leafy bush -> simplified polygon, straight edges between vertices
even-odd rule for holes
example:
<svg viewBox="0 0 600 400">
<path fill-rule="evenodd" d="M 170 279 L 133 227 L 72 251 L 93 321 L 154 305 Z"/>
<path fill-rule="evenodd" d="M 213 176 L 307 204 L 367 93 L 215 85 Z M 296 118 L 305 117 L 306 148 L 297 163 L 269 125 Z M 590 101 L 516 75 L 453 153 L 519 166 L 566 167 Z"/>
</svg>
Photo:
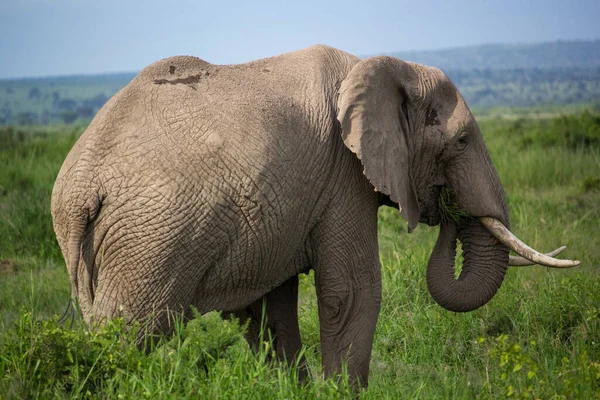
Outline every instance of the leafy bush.
<svg viewBox="0 0 600 400">
<path fill-rule="evenodd" d="M 0 392 L 9 393 L 21 397 L 44 397 L 60 393 L 77 396 L 81 394 L 89 396 L 100 393 L 120 374 L 132 373 L 157 363 L 172 371 L 192 365 L 200 372 L 205 371 L 225 353 L 229 347 L 243 340 L 242 331 L 236 321 L 223 321 L 216 314 L 209 317 L 198 317 L 183 327 L 182 321 L 174 321 L 178 329 L 171 341 L 160 340 L 148 353 L 137 348 L 135 339 L 138 326 L 128 329 L 123 319 L 112 320 L 99 327 L 89 330 L 81 323 L 73 329 L 57 322 L 57 317 L 43 321 L 34 321 L 31 312 L 23 309 L 13 331 L 5 332 L 0 349 L 0 374 L 4 377 L 0 381 Z"/>
<path fill-rule="evenodd" d="M 525 347 L 519 345 L 518 340 L 506 334 L 487 339 L 482 337 L 477 340 L 478 344 L 486 346 L 485 357 L 490 380 L 488 383 L 490 392 L 499 392 L 497 397 L 509 397 L 522 399 L 535 398 L 589 398 L 590 394 L 595 398 L 600 398 L 600 363 L 590 360 L 586 352 L 574 357 L 563 357 L 556 374 L 556 379 L 552 384 L 538 377 L 539 366 L 532 355 L 533 350 L 537 343 L 532 341 Z"/>
<path fill-rule="evenodd" d="M 56 318 L 45 321 L 34 321 L 31 313 L 23 309 L 14 331 L 6 334 L 0 349 L 2 355 L 1 372 L 4 377 L 0 385 L 5 391 L 25 397 L 33 393 L 47 395 L 58 392 L 79 393 L 101 388 L 103 380 L 121 370 L 128 370 L 137 366 L 137 350 L 132 344 L 132 339 L 126 331 L 122 320 L 111 321 L 101 329 L 90 332 L 81 326 L 74 330 L 58 324 Z"/>
<path fill-rule="evenodd" d="M 180 321 L 176 321 L 176 335 L 160 349 L 163 355 L 167 357 L 178 350 L 185 361 L 192 361 L 200 368 L 207 368 L 218 359 L 222 357 L 225 353 L 226 349 L 242 340 L 241 330 L 236 320 L 230 321 L 224 321 L 219 318 L 204 318 L 199 314 L 195 312 L 195 318 L 189 322 L 184 326 Z"/>
<path fill-rule="evenodd" d="M 544 123 L 538 123 L 536 129 L 529 126 L 525 129 L 523 120 L 517 120 L 511 128 L 512 132 L 521 132 L 525 130 L 522 134 L 521 144 L 525 147 L 535 145 L 540 145 L 546 147 L 559 146 L 573 149 L 580 148 L 596 149 L 600 147 L 600 115 L 593 114 L 586 110 L 579 115 L 560 116 Z"/>
<path fill-rule="evenodd" d="M 524 349 L 507 335 L 503 334 L 493 339 L 478 338 L 478 343 L 483 344 L 487 343 L 491 346 L 487 352 L 487 356 L 495 363 L 494 368 L 499 376 L 499 385 L 504 396 L 511 397 L 524 398 L 535 397 L 533 385 L 533 381 L 538 370 L 538 366 Z M 535 346 L 535 341 L 530 343 Z"/>
<path fill-rule="evenodd" d="M 199 316 L 184 325 L 181 320 L 174 321 L 175 333 L 171 339 L 162 338 L 150 345 L 149 351 L 139 350 L 134 343 L 138 327 L 127 329 L 122 319 L 108 321 L 105 325 L 88 330 L 82 323 L 73 328 L 58 323 L 56 318 L 36 322 L 31 312 L 23 309 L 12 330 L 4 331 L 0 337 L 0 394 L 12 398 L 123 398 L 127 399 L 148 398 L 249 398 L 298 398 L 349 398 L 353 393 L 346 373 L 336 379 L 315 379 L 303 385 L 297 381 L 297 367 L 287 368 L 276 362 L 267 361 L 274 351 L 272 342 L 264 341 L 257 355 L 250 351 L 243 337 L 243 330 L 236 321 L 224 320 L 216 313 Z"/>
</svg>

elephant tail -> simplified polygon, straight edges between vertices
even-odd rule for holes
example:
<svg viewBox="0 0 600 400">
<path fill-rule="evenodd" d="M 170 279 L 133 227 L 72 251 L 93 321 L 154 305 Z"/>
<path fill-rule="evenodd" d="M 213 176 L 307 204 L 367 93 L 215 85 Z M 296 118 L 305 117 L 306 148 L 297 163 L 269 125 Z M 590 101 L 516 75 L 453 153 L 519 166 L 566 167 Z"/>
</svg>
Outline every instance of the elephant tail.
<svg viewBox="0 0 600 400">
<path fill-rule="evenodd" d="M 94 267 L 94 255 L 90 259 L 86 257 L 84 243 L 89 227 L 96 217 L 100 209 L 101 201 L 97 196 L 92 196 L 85 205 L 80 205 L 70 212 L 70 219 L 68 225 L 67 252 L 66 262 L 72 284 L 72 296 L 75 301 L 80 307 L 85 317 L 91 309 L 94 299 L 94 291 L 92 278 Z"/>
</svg>

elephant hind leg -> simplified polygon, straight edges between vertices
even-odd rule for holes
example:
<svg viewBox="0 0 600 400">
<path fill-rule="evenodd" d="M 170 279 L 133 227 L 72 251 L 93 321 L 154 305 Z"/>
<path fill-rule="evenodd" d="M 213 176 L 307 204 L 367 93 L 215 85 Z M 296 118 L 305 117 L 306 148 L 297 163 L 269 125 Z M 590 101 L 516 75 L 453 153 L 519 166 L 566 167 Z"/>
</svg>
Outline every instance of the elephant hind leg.
<svg viewBox="0 0 600 400">
<path fill-rule="evenodd" d="M 96 293 L 89 318 L 93 321 L 100 321 L 116 318 L 123 318 L 129 328 L 136 326 L 136 342 L 139 347 L 148 349 L 159 337 L 171 335 L 180 318 L 185 319 L 189 317 L 195 287 L 189 283 L 195 281 L 194 270 L 183 263 L 156 261 L 150 259 L 155 255 L 151 253 L 137 262 L 130 264 L 110 264 L 104 265 L 104 274 L 101 268 Z M 134 273 L 127 274 L 123 271 L 126 266 Z M 144 273 L 135 274 L 138 270 Z"/>
<path fill-rule="evenodd" d="M 271 339 L 279 361 L 292 365 L 298 362 L 298 377 L 300 381 L 304 381 L 308 376 L 308 369 L 304 356 L 298 361 L 297 358 L 300 352 L 302 345 L 298 323 L 298 276 L 293 276 L 278 287 L 274 289 L 244 309 L 222 314 L 226 318 L 232 314 L 243 324 L 248 324 L 245 336 L 251 348 L 258 353 L 262 341 L 267 341 Z M 266 310 L 266 316 L 262 312 Z M 266 329 L 262 328 L 266 325 Z"/>
</svg>

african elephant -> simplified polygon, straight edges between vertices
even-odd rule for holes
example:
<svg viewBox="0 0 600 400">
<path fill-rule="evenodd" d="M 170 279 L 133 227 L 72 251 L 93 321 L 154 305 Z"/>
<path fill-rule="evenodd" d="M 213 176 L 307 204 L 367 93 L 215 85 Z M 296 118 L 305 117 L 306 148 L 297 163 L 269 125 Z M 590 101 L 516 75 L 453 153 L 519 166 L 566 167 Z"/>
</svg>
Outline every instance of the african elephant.
<svg viewBox="0 0 600 400">
<path fill-rule="evenodd" d="M 366 386 L 372 342 L 381 302 L 381 280 L 377 235 L 377 210 L 382 204 L 397 207 L 412 231 L 419 222 L 440 226 L 439 238 L 431 255 L 427 275 L 428 288 L 435 301 L 452 311 L 469 311 L 486 304 L 500 287 L 509 261 L 509 245 L 528 260 L 568 266 L 577 262 L 551 259 L 526 247 L 508 232 L 509 218 L 505 196 L 475 119 L 455 86 L 440 70 L 386 56 L 363 59 L 333 48 L 321 45 L 240 65 L 213 65 L 198 58 L 183 56 L 164 59 L 147 67 L 101 109 L 66 158 L 53 189 L 52 206 L 54 228 L 70 274 L 73 297 L 77 297 L 86 322 L 119 316 L 148 323 L 151 331 L 169 333 L 169 311 L 189 313 L 190 305 L 202 313 L 214 310 L 231 311 L 257 323 L 264 298 L 269 326 L 278 340 L 277 355 L 292 360 L 301 345 L 297 319 L 297 275 L 314 269 L 318 304 L 324 374 L 334 375 L 345 361 L 351 378 Z M 441 218 L 440 195 L 442 188 L 450 189 L 456 206 L 472 217 L 459 223 Z M 456 280 L 453 268 L 457 238 L 464 244 L 464 268 Z"/>
</svg>

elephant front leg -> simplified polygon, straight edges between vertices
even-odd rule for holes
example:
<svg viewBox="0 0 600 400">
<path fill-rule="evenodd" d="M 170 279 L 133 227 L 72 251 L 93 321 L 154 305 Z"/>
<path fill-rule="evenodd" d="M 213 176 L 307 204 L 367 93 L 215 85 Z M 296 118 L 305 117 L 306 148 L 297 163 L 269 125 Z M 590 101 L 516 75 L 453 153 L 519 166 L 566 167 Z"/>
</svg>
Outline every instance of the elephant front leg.
<svg viewBox="0 0 600 400">
<path fill-rule="evenodd" d="M 312 242 L 315 247 L 314 260 L 315 279 L 318 301 L 323 369 L 326 376 L 332 376 L 341 372 L 342 364 L 346 365 L 349 376 L 353 385 L 366 387 L 368 382 L 369 366 L 373 340 L 381 302 L 381 277 L 377 246 L 376 220 L 361 226 L 343 225 L 337 229 L 322 229 L 316 232 Z"/>
<path fill-rule="evenodd" d="M 299 330 L 297 300 L 298 302 L 298 276 L 294 276 L 244 309 L 235 311 L 231 313 L 239 319 L 242 324 L 248 324 L 245 336 L 250 346 L 254 351 L 259 352 L 261 340 L 265 341 L 271 339 L 279 361 L 285 361 L 290 365 L 294 365 L 300 352 L 302 344 Z M 302 356 L 298 363 L 298 379 L 303 382 L 308 376 L 308 370 L 305 358 Z M 266 325 L 267 331 L 262 327 Z M 266 310 L 266 316 L 262 313 Z"/>
</svg>

